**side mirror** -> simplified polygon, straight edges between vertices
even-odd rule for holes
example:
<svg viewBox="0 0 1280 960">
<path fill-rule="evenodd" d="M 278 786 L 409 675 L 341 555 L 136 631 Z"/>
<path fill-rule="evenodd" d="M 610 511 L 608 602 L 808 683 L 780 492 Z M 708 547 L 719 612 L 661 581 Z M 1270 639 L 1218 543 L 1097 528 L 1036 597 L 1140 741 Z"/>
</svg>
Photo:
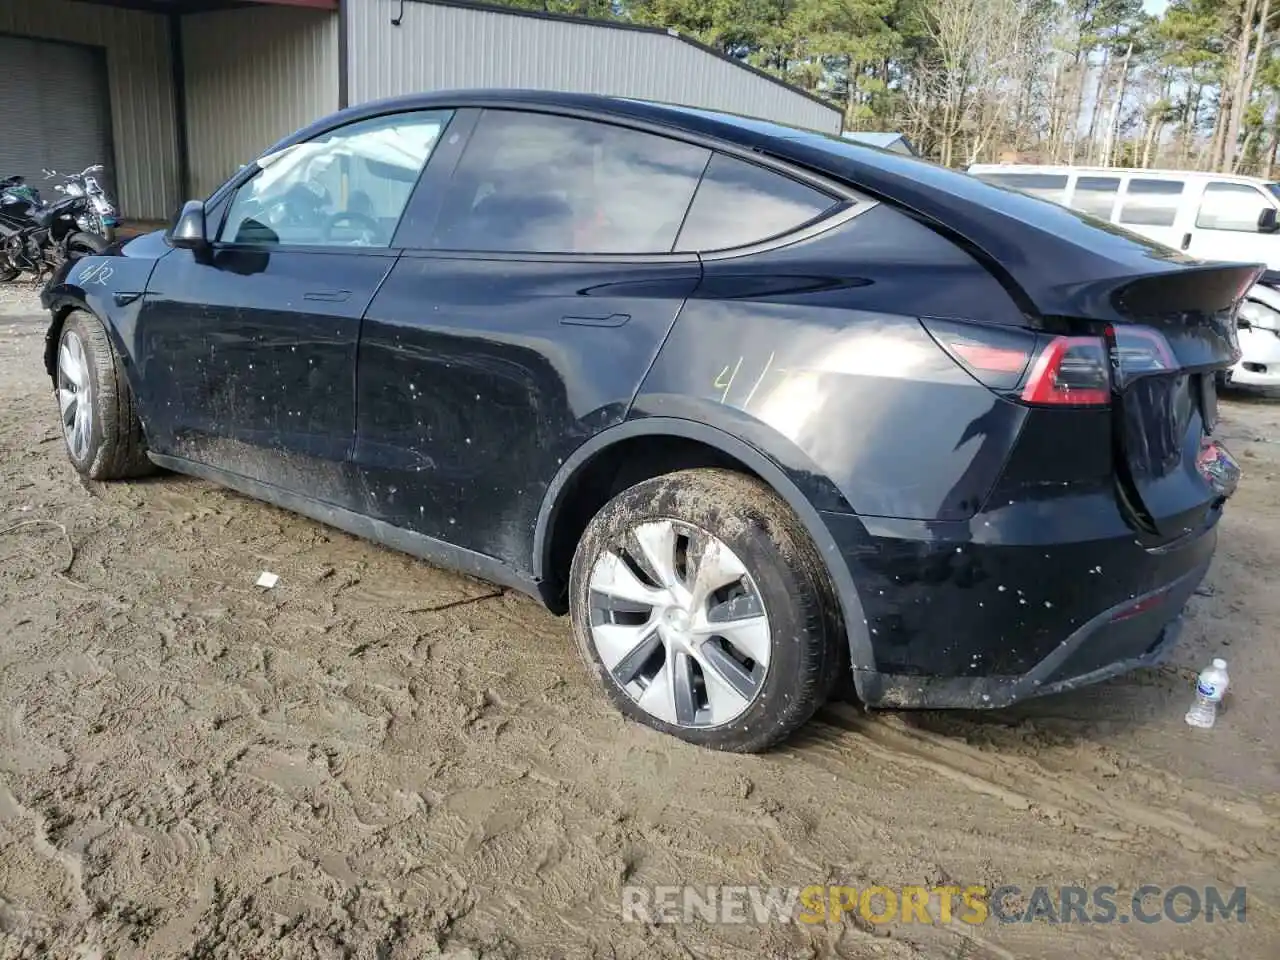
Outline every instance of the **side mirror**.
<svg viewBox="0 0 1280 960">
<path fill-rule="evenodd" d="M 194 200 L 186 202 L 174 222 L 169 234 L 169 241 L 172 247 L 197 251 L 205 250 L 209 244 L 206 229 L 205 209 L 202 201 Z"/>
<path fill-rule="evenodd" d="M 1269 234 L 1277 232 L 1280 228 L 1280 224 L 1277 220 L 1277 210 L 1273 207 L 1268 206 L 1260 211 L 1257 222 L 1257 229 L 1259 233 Z"/>
</svg>

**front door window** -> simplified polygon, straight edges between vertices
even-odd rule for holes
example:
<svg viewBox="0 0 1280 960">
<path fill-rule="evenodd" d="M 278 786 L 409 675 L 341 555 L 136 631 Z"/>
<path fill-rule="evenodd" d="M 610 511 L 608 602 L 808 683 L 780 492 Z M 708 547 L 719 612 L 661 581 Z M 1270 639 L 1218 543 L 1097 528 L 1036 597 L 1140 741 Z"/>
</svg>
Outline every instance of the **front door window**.
<svg viewBox="0 0 1280 960">
<path fill-rule="evenodd" d="M 296 247 L 325 246 L 389 247 L 410 195 L 449 118 L 450 111 L 418 111 L 359 121 L 312 140 L 290 146 L 257 161 L 262 170 L 238 189 L 218 238 L 222 243 Z"/>
<path fill-rule="evenodd" d="M 1216 181 L 1207 184 L 1197 214 L 1196 227 L 1200 229 L 1257 233 L 1259 217 L 1263 210 L 1275 206 L 1257 188 L 1246 183 Z"/>
</svg>

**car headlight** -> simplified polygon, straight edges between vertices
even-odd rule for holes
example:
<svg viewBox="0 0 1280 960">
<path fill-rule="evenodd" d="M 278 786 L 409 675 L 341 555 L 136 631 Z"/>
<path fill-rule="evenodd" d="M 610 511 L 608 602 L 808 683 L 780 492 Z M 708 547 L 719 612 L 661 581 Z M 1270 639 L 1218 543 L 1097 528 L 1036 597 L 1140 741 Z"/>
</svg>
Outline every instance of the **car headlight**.
<svg viewBox="0 0 1280 960">
<path fill-rule="evenodd" d="M 1245 300 L 1238 311 L 1238 320 L 1241 327 L 1245 326 L 1266 329 L 1280 334 L 1280 313 L 1261 303 L 1251 300 Z"/>
</svg>

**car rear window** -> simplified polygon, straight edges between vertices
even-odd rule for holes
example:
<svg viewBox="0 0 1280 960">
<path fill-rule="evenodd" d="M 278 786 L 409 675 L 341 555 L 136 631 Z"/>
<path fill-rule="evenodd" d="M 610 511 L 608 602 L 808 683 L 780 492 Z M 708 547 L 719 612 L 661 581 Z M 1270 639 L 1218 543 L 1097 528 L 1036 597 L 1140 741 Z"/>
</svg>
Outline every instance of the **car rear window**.
<svg viewBox="0 0 1280 960">
<path fill-rule="evenodd" d="M 1120 181 L 1117 177 L 1080 176 L 1077 180 L 1070 205 L 1075 210 L 1104 219 L 1110 219 L 1119 190 Z"/>
<path fill-rule="evenodd" d="M 1176 219 L 1179 198 L 1184 190 L 1185 182 L 1178 180 L 1143 178 L 1133 178 L 1128 184 L 1119 218 L 1120 224 L 1147 226 L 1173 226 Z"/>
<path fill-rule="evenodd" d="M 787 233 L 817 218 L 839 202 L 832 196 L 778 173 L 723 154 L 715 154 L 708 165 L 676 243 L 676 251 L 709 251 L 744 246 Z"/>
<path fill-rule="evenodd" d="M 978 173 L 977 177 L 989 183 L 1014 189 L 1024 193 L 1057 203 L 1063 203 L 1068 179 L 1067 174 L 1023 173 Z"/>
</svg>

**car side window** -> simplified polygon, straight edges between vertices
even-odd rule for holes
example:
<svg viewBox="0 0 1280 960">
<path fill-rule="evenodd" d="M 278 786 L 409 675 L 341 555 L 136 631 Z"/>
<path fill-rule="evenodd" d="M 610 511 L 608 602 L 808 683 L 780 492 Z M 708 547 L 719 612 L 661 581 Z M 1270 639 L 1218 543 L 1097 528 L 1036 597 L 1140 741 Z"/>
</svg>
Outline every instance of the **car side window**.
<svg viewBox="0 0 1280 960">
<path fill-rule="evenodd" d="M 1006 187 L 1059 204 L 1063 203 L 1068 180 L 1067 174 L 1021 173 L 982 173 L 975 175 L 980 179 L 992 184 Z"/>
<path fill-rule="evenodd" d="M 1169 227 L 1175 224 L 1179 201 L 1185 185 L 1181 180 L 1134 177 L 1128 183 L 1118 220 L 1123 225 Z"/>
<path fill-rule="evenodd" d="M 259 159 L 261 170 L 236 190 L 218 239 L 225 243 L 279 246 L 327 246 L 388 247 L 410 196 L 423 169 L 451 115 L 450 111 L 417 111 L 359 121 Z"/>
<path fill-rule="evenodd" d="M 1273 206 L 1258 189 L 1248 184 L 1219 181 L 1207 183 L 1198 211 L 1195 226 L 1204 229 L 1249 232 L 1257 232 L 1259 217 L 1263 210 Z"/>
<path fill-rule="evenodd" d="M 435 227 L 432 246 L 437 249 L 485 252 L 566 254 L 645 254 L 670 252 L 711 152 L 707 149 L 614 125 L 568 117 L 508 110 L 485 110 L 453 175 Z"/>
<path fill-rule="evenodd" d="M 675 247 L 676 251 L 709 251 L 744 246 L 787 233 L 819 217 L 839 202 L 833 197 L 788 177 L 751 163 L 721 154 L 712 157 L 696 193 Z"/>
<path fill-rule="evenodd" d="M 1070 205 L 1072 209 L 1106 220 L 1110 219 L 1119 190 L 1120 181 L 1118 177 L 1092 176 L 1081 175 L 1077 179 Z"/>
</svg>

